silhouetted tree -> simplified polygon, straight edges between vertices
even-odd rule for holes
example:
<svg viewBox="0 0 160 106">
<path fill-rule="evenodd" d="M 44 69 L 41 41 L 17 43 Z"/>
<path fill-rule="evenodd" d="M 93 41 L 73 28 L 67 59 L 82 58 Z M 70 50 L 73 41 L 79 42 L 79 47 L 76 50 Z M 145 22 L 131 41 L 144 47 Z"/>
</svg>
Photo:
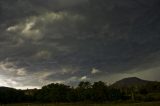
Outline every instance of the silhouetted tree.
<svg viewBox="0 0 160 106">
<path fill-rule="evenodd" d="M 104 82 L 100 81 L 99 82 L 95 82 L 92 87 L 93 87 L 92 90 L 93 95 L 92 96 L 92 100 L 100 102 L 104 102 L 104 101 L 108 100 L 108 88 L 106 84 Z"/>
</svg>

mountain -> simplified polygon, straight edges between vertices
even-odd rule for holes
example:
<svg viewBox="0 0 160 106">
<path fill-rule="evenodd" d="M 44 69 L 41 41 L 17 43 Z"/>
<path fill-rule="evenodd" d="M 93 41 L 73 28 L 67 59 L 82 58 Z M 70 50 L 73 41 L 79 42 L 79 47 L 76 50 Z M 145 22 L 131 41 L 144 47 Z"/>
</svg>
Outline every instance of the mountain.
<svg viewBox="0 0 160 106">
<path fill-rule="evenodd" d="M 15 90 L 17 89 L 7 87 L 1 86 L 0 87 L 0 93 L 2 90 L 2 92 L 11 90 Z"/>
<path fill-rule="evenodd" d="M 116 82 L 113 84 L 112 83 L 112 87 L 119 87 L 117 88 L 122 87 L 127 87 L 140 86 L 146 85 L 146 84 L 154 82 L 155 81 L 150 81 L 141 79 L 136 77 L 128 77 L 130 78 L 125 78 Z"/>
</svg>

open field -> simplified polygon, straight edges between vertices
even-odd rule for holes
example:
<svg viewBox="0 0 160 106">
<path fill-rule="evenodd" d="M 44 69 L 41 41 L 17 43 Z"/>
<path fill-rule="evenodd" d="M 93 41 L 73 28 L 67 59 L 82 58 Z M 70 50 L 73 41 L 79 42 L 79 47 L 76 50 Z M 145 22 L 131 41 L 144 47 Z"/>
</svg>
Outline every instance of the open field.
<svg viewBox="0 0 160 106">
<path fill-rule="evenodd" d="M 17 104 L 3 105 L 1 106 L 160 106 L 160 102 L 149 102 L 145 103 L 127 103 L 113 104 Z"/>
</svg>

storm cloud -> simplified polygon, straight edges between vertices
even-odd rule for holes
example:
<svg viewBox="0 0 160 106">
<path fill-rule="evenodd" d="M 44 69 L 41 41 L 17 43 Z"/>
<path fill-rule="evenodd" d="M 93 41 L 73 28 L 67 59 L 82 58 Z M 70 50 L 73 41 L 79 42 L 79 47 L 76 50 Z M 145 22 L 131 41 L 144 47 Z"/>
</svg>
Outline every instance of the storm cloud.
<svg viewBox="0 0 160 106">
<path fill-rule="evenodd" d="M 95 81 L 102 80 L 109 83 L 112 83 L 117 80 L 125 77 L 136 76 L 144 79 L 153 80 L 160 80 L 158 76 L 159 75 L 160 47 L 160 30 L 159 32 L 160 24 L 160 0 L 79 0 L 5 0 L 1 0 L 0 3 L 0 75 L 0 86 L 7 86 L 19 88 L 27 88 L 40 87 L 49 83 L 55 82 L 56 83 L 62 83 L 74 85 L 83 80 Z"/>
</svg>

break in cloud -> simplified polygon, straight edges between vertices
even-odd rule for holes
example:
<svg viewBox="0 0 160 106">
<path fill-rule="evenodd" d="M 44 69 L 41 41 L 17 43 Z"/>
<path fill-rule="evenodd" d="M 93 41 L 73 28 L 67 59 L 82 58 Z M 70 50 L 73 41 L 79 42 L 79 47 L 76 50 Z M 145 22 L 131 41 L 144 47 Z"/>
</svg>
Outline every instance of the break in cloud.
<svg viewBox="0 0 160 106">
<path fill-rule="evenodd" d="M 160 42 L 160 30 L 159 32 L 160 24 L 160 12 L 158 11 L 160 8 L 160 4 L 159 0 L 116 0 L 41 0 L 1 0 L 0 3 L 0 67 L 0 86 L 7 86 L 19 88 L 29 88 L 40 87 L 49 83 L 55 82 L 56 83 L 63 83 L 72 85 L 76 85 L 80 81 L 88 80 L 91 81 L 95 81 L 102 80 L 106 82 L 111 83 L 121 78 L 135 76 L 145 79 L 152 80 L 160 80 L 159 78 Z"/>
</svg>

